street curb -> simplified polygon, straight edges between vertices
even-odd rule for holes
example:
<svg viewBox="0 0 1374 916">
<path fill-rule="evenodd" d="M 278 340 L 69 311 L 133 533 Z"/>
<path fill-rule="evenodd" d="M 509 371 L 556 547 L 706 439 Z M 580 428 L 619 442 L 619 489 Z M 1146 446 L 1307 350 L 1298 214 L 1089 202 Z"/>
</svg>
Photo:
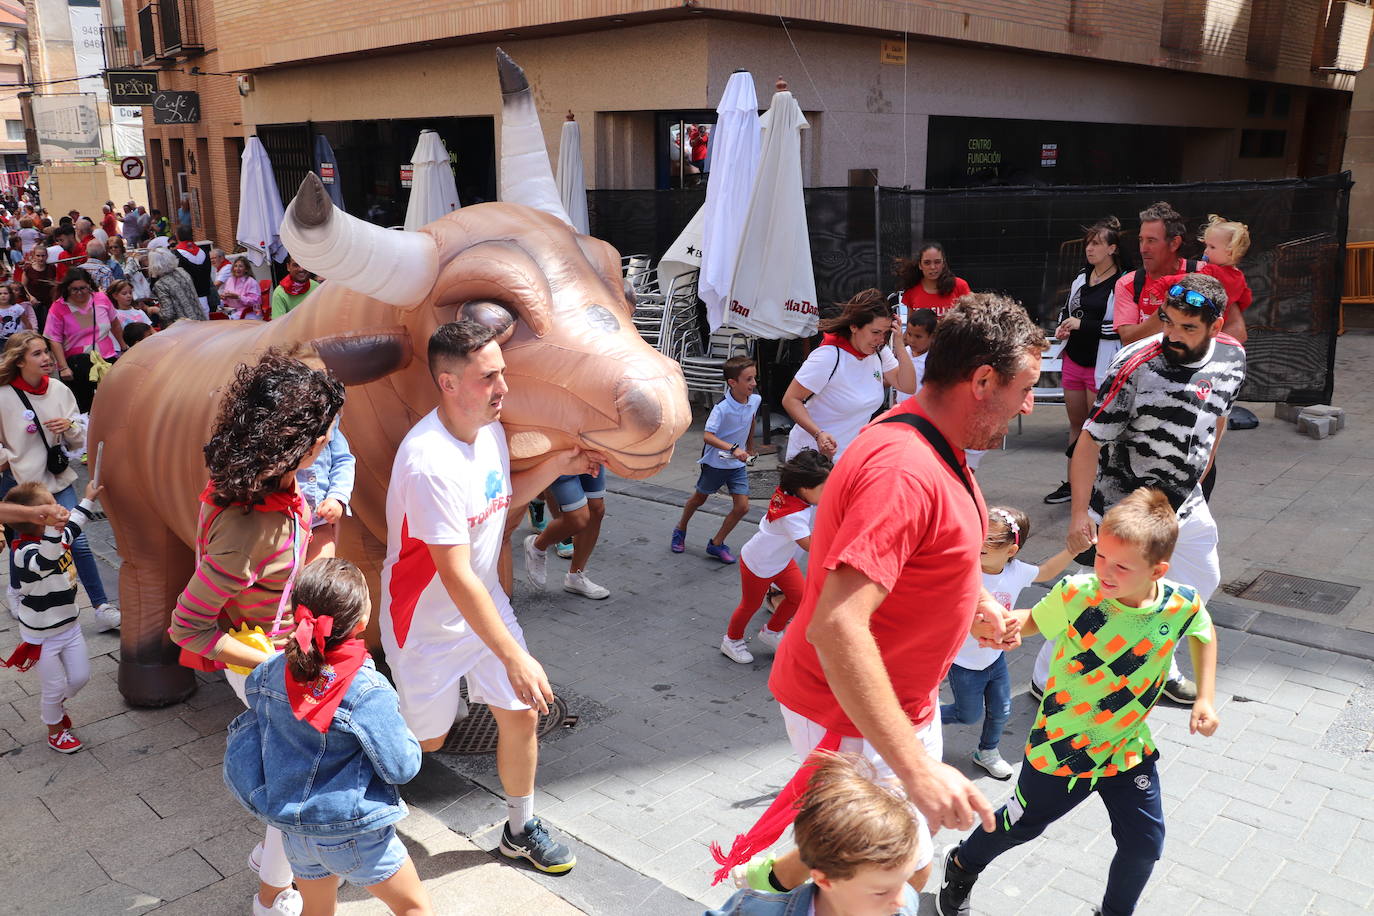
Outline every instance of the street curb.
<svg viewBox="0 0 1374 916">
<path fill-rule="evenodd" d="M 1208 610 L 1217 626 L 1250 634 L 1264 636 L 1307 647 L 1319 649 L 1374 662 L 1374 634 L 1362 631 L 1292 617 L 1252 607 L 1253 602 L 1246 602 L 1246 607 L 1231 601 L 1219 591 L 1207 604 Z"/>
</svg>

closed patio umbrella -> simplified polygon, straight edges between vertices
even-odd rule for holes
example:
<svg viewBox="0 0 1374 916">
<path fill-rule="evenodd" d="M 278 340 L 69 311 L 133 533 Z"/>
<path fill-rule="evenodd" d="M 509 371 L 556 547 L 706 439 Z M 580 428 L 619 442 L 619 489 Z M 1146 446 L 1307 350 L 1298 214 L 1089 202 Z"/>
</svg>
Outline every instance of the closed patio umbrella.
<svg viewBox="0 0 1374 916">
<path fill-rule="evenodd" d="M 415 231 L 460 207 L 454 176 L 447 150 L 438 134 L 431 130 L 423 130 L 412 158 L 413 182 L 403 227 L 409 231 Z"/>
<path fill-rule="evenodd" d="M 589 234 L 587 196 L 582 155 L 580 128 L 570 110 L 562 128 L 556 182 L 563 205 L 569 219 L 576 231 L 584 235 Z"/>
<path fill-rule="evenodd" d="M 265 254 L 275 261 L 285 260 L 287 252 L 279 237 L 279 230 L 284 214 L 280 194 L 267 153 L 256 135 L 247 140 L 241 160 L 240 195 L 240 209 L 236 240 L 248 249 L 247 256 L 253 264 L 259 266 L 263 263 Z"/>
<path fill-rule="evenodd" d="M 317 134 L 315 138 L 314 154 L 315 170 L 333 203 L 339 210 L 344 210 L 344 204 L 336 157 L 328 138 L 322 134 Z"/>
<path fill-rule="evenodd" d="M 757 97 L 752 74 L 739 69 L 730 77 L 717 110 L 718 120 L 710 136 L 710 167 L 702 228 L 699 295 L 706 307 L 708 322 L 713 333 L 722 324 L 738 254 L 746 213 L 758 166 L 761 144 Z"/>
<path fill-rule="evenodd" d="M 759 166 L 743 228 L 724 323 L 754 336 L 772 340 L 814 336 L 819 318 L 803 193 L 800 154 L 800 131 L 809 126 L 785 82 L 779 80 L 770 108 L 761 119 L 764 130 Z"/>
</svg>

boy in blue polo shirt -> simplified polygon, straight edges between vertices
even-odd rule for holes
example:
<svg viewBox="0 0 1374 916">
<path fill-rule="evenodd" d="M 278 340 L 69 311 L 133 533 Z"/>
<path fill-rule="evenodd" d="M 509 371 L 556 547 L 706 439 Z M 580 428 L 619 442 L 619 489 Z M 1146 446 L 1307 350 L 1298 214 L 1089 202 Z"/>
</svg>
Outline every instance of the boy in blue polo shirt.
<svg viewBox="0 0 1374 916">
<path fill-rule="evenodd" d="M 707 555 L 726 564 L 735 564 L 736 558 L 725 543 L 726 538 L 749 509 L 749 488 L 746 465 L 751 456 L 754 417 L 762 398 L 757 393 L 757 368 L 751 357 L 740 356 L 727 359 L 722 368 L 728 393 L 713 409 L 706 423 L 700 474 L 693 493 L 685 504 L 681 518 L 672 533 L 670 548 L 675 554 L 684 552 L 687 527 L 692 516 L 704 503 L 707 497 L 725 487 L 731 495 L 732 507 L 715 536 L 709 540 L 706 549 Z"/>
</svg>

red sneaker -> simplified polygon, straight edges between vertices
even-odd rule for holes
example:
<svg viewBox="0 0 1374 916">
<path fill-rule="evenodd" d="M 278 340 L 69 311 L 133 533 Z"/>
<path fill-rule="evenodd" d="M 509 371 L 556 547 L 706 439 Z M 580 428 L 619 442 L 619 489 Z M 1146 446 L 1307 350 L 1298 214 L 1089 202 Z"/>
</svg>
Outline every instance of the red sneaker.
<svg viewBox="0 0 1374 916">
<path fill-rule="evenodd" d="M 65 728 L 61 732 L 48 735 L 48 742 L 50 747 L 57 752 L 65 754 L 71 754 L 81 750 L 84 744 Z"/>
</svg>

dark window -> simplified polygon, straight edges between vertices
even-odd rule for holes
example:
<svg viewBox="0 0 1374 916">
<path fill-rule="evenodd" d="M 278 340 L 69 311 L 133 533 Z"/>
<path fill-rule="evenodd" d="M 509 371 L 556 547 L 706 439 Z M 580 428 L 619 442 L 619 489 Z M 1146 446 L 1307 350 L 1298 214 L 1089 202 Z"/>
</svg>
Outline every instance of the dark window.
<svg viewBox="0 0 1374 916">
<path fill-rule="evenodd" d="M 1255 85 L 1249 88 L 1246 113 L 1248 117 L 1265 117 L 1268 91 L 1265 86 Z"/>
<path fill-rule="evenodd" d="M 1272 106 L 1272 115 L 1276 118 L 1286 118 L 1289 116 L 1291 104 L 1291 90 L 1285 87 L 1283 88 L 1277 88 L 1274 92 Z"/>
<path fill-rule="evenodd" d="M 1280 158 L 1284 156 L 1286 144 L 1286 131 L 1280 130 L 1243 129 L 1241 136 L 1240 158 Z"/>
</svg>

